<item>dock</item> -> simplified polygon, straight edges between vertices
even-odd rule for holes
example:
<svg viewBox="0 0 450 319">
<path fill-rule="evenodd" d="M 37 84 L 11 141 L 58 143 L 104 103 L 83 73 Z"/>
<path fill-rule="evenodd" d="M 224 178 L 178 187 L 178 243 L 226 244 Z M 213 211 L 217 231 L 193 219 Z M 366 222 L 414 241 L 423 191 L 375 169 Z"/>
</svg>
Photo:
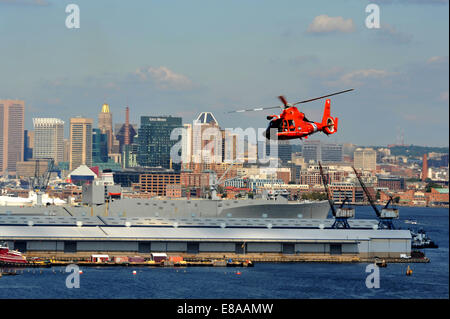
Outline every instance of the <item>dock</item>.
<svg viewBox="0 0 450 319">
<path fill-rule="evenodd" d="M 76 264 L 81 267 L 185 267 L 252 267 L 256 264 L 261 263 L 377 263 L 382 259 L 386 264 L 395 263 L 429 263 L 430 259 L 424 256 L 418 257 L 403 258 L 393 257 L 361 257 L 357 255 L 340 255 L 318 254 L 291 255 L 275 254 L 249 254 L 244 256 L 235 254 L 229 255 L 205 254 L 199 255 L 179 254 L 176 256 L 168 256 L 167 259 L 159 261 L 153 261 L 150 256 L 145 255 L 141 257 L 143 261 L 135 262 L 115 262 L 115 257 L 111 256 L 111 261 L 92 261 L 89 256 L 75 256 L 59 258 L 54 256 L 40 256 L 41 260 L 37 263 L 31 262 L 24 264 L 0 264 L 0 269 L 8 267 L 13 268 L 32 267 L 36 268 L 53 267 L 65 267 L 71 264 Z M 171 257 L 176 257 L 177 261 L 171 260 Z"/>
</svg>

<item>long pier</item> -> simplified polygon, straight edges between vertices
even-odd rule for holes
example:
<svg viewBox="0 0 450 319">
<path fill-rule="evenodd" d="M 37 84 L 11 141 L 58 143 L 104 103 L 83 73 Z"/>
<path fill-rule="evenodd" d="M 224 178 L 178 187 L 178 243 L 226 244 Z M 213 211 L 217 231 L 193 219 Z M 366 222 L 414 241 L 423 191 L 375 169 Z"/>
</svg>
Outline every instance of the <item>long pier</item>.
<svg viewBox="0 0 450 319">
<path fill-rule="evenodd" d="M 0 268 L 12 268 L 33 267 L 37 268 L 50 267 L 64 267 L 71 264 L 76 264 L 81 267 L 251 267 L 255 264 L 260 263 L 376 263 L 382 260 L 387 264 L 392 263 L 427 263 L 431 261 L 426 257 L 396 258 L 398 257 L 361 257 L 354 255 L 341 256 L 312 254 L 310 255 L 260 255 L 253 254 L 246 256 L 222 256 L 219 259 L 217 255 L 203 256 L 185 255 L 181 261 L 173 261 L 169 259 L 157 262 L 151 260 L 140 262 L 115 262 L 113 261 L 99 262 L 90 261 L 88 257 L 67 257 L 59 259 L 48 256 L 48 258 L 41 257 L 42 261 L 19 264 L 0 264 Z"/>
</svg>

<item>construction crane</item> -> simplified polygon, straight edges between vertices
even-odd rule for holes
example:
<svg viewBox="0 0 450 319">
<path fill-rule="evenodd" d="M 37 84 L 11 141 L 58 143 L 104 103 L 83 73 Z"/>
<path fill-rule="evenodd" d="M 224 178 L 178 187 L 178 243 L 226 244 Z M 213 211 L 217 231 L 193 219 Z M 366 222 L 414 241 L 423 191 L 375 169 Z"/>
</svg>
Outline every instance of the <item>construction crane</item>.
<svg viewBox="0 0 450 319">
<path fill-rule="evenodd" d="M 35 192 L 36 192 L 37 198 L 37 205 L 42 205 L 42 196 L 45 192 L 47 188 L 50 178 L 52 170 L 53 172 L 54 166 L 54 159 L 50 158 L 46 159 L 43 159 L 48 162 L 47 170 L 41 175 L 39 171 L 40 171 L 40 159 L 36 159 L 35 162 L 35 172 L 34 177 L 32 183 L 32 187 Z"/>
<path fill-rule="evenodd" d="M 376 214 L 379 221 L 378 227 L 382 229 L 395 229 L 393 222 L 393 219 L 398 219 L 399 215 L 399 210 L 396 208 L 388 208 L 389 205 L 392 201 L 392 197 L 387 203 L 381 211 L 377 207 L 374 202 L 371 195 L 357 170 L 352 165 L 352 167 L 361 186 L 368 199 L 369 202 Z"/>
<path fill-rule="evenodd" d="M 236 162 L 233 162 L 225 171 L 219 179 L 215 178 L 214 178 L 213 182 L 212 180 L 210 184 L 210 189 L 211 199 L 219 199 L 217 195 L 217 187 L 221 184 L 241 177 L 242 176 L 238 176 L 228 179 L 224 180 L 224 178 L 228 172 L 229 172 Z M 216 173 L 214 173 L 214 176 L 216 177 Z"/>
<path fill-rule="evenodd" d="M 328 173 L 326 177 L 321 164 L 319 161 L 319 166 L 320 172 L 327 197 L 333 216 L 335 218 L 335 222 L 333 223 L 332 228 L 342 228 L 346 229 L 350 228 L 347 219 L 355 216 L 354 208 L 344 208 L 345 203 L 349 201 L 348 197 L 345 198 L 340 207 L 336 210 L 335 206 L 328 188 Z"/>
</svg>

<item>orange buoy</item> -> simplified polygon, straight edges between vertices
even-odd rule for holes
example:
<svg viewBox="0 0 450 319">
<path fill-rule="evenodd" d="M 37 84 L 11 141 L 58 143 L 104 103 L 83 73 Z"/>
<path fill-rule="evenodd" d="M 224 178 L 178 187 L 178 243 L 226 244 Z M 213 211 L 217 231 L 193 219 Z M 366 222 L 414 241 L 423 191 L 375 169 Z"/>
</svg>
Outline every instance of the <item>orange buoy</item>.
<svg viewBox="0 0 450 319">
<path fill-rule="evenodd" d="M 137 273 L 135 270 L 131 273 L 134 275 L 138 274 Z"/>
<path fill-rule="evenodd" d="M 239 271 L 235 274 L 240 275 L 241 275 L 241 271 L 240 273 Z"/>
<path fill-rule="evenodd" d="M 81 270 L 79 270 L 79 274 L 83 274 L 83 271 Z"/>
<path fill-rule="evenodd" d="M 409 264 L 406 272 L 407 277 L 408 276 L 412 275 L 413 271 L 412 270 L 409 266 Z"/>
</svg>

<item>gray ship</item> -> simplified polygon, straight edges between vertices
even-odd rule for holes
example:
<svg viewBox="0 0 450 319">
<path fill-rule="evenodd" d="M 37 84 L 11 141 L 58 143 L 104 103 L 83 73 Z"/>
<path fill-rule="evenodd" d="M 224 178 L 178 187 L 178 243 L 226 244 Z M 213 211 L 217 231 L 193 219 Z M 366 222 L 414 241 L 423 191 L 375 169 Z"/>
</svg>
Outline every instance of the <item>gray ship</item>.
<svg viewBox="0 0 450 319">
<path fill-rule="evenodd" d="M 267 194 L 261 198 L 232 200 L 224 199 L 153 198 L 149 199 L 119 197 L 115 198 L 110 194 L 121 194 L 121 189 L 119 185 L 106 185 L 94 183 L 83 187 L 83 203 L 78 205 L 49 205 L 17 206 L 0 206 L 0 214 L 62 216 L 84 217 L 92 216 L 129 217 L 142 217 L 168 219 L 195 218 L 234 218 L 307 219 L 326 219 L 329 211 L 329 205 L 327 201 L 288 201 L 285 194 L 278 192 Z"/>
</svg>

